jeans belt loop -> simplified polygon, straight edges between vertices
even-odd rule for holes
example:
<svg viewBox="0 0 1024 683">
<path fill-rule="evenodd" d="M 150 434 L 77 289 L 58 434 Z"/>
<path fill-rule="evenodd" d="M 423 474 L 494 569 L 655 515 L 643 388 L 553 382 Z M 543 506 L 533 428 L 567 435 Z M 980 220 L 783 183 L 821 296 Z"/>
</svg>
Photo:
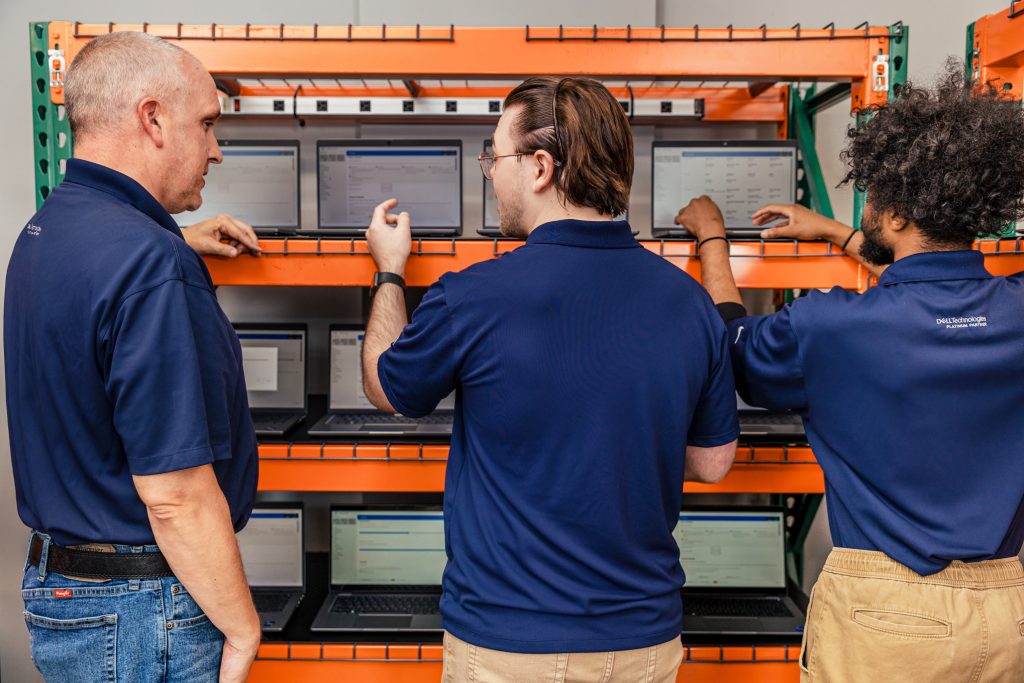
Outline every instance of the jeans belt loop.
<svg viewBox="0 0 1024 683">
<path fill-rule="evenodd" d="M 39 574 L 38 577 L 40 582 L 44 582 L 48 573 L 47 568 L 49 549 L 52 542 L 51 538 L 45 534 L 36 533 L 42 541 L 42 545 L 38 569 Z"/>
</svg>

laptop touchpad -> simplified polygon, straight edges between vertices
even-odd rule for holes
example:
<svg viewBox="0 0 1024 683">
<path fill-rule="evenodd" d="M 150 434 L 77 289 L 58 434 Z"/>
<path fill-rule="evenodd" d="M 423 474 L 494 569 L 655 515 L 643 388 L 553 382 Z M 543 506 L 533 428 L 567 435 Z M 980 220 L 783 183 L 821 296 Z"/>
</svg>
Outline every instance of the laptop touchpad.
<svg viewBox="0 0 1024 683">
<path fill-rule="evenodd" d="M 406 628 L 412 625 L 412 616 L 376 616 L 360 615 L 356 621 L 356 628 L 373 629 L 395 629 Z"/>
</svg>

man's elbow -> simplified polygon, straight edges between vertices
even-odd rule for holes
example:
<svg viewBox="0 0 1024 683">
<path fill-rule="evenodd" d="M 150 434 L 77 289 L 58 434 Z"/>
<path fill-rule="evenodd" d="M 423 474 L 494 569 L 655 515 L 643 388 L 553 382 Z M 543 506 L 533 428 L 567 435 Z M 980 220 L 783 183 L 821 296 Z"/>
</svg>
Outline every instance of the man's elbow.
<svg viewBox="0 0 1024 683">
<path fill-rule="evenodd" d="M 723 480 L 733 465 L 738 442 L 734 441 L 725 445 L 709 448 L 697 448 L 691 447 L 687 455 L 688 461 L 687 469 L 689 474 L 689 479 L 703 483 L 715 484 Z"/>
<path fill-rule="evenodd" d="M 211 466 L 206 465 L 192 468 L 160 474 L 133 477 L 136 489 L 150 517 L 156 522 L 171 522 L 191 516 L 200 508 L 210 504 L 221 493 Z"/>
</svg>

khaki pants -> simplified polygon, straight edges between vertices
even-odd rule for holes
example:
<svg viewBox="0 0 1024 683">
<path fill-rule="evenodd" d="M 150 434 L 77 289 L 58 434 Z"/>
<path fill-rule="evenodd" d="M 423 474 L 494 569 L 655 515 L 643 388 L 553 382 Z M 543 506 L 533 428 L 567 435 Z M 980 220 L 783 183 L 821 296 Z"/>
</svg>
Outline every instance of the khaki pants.
<svg viewBox="0 0 1024 683">
<path fill-rule="evenodd" d="M 956 561 L 937 574 L 924 577 L 879 552 L 833 549 L 811 595 L 801 663 L 801 683 L 990 683 L 1019 683 L 1024 680 L 1024 569 L 1017 558 L 971 563 Z"/>
<path fill-rule="evenodd" d="M 658 646 L 624 651 L 591 653 L 541 654 L 518 654 L 492 650 L 471 645 L 446 632 L 444 636 L 444 664 L 443 683 L 675 683 L 683 652 L 681 641 L 677 638 Z"/>
</svg>

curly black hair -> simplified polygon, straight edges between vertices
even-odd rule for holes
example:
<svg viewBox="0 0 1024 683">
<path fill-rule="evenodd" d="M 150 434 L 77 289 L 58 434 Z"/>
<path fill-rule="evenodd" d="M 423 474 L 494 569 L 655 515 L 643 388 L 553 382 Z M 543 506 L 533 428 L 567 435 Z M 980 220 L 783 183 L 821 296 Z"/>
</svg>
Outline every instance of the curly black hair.
<svg viewBox="0 0 1024 683">
<path fill-rule="evenodd" d="M 871 209 L 880 212 L 890 211 L 916 225 L 929 245 L 943 247 L 970 245 L 977 238 L 1000 233 L 1004 227 L 1024 218 L 1024 115 L 1018 103 L 1011 102 L 992 84 L 972 85 L 966 77 L 963 64 L 950 57 L 934 88 L 926 89 L 907 83 L 900 88 L 896 98 L 875 109 L 867 124 L 849 130 L 847 146 L 841 157 L 850 167 L 841 185 L 852 182 L 858 190 L 867 191 Z"/>
</svg>

